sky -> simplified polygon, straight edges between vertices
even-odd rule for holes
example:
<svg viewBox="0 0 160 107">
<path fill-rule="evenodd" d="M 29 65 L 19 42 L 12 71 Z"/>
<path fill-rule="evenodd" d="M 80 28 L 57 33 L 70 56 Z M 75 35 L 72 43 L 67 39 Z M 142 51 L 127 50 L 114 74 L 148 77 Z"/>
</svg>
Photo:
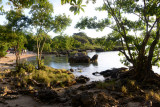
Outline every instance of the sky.
<svg viewBox="0 0 160 107">
<path fill-rule="evenodd" d="M 108 36 L 106 35 L 112 32 L 112 31 L 110 28 L 106 28 L 102 31 L 97 31 L 93 29 L 88 29 L 82 30 L 80 29 L 76 29 L 75 26 L 78 21 L 80 21 L 80 18 L 87 16 L 90 17 L 98 16 L 96 17 L 99 19 L 107 18 L 107 12 L 103 11 L 105 12 L 100 12 L 95 10 L 95 8 L 103 5 L 103 0 L 97 0 L 99 1 L 95 3 L 97 4 L 92 4 L 92 2 L 86 5 L 86 7 L 84 7 L 85 12 L 83 12 L 81 11 L 79 15 L 74 15 L 74 13 L 70 11 L 69 10 L 70 6 L 69 4 L 61 5 L 61 0 L 49 0 L 49 2 L 53 4 L 54 11 L 53 16 L 65 13 L 66 15 L 70 16 L 70 17 L 72 20 L 71 26 L 67 27 L 66 30 L 62 33 L 65 34 L 66 34 L 70 36 L 74 34 L 72 33 L 84 32 L 90 37 L 95 38 L 99 37 Z M 4 8 L 6 11 L 10 9 L 10 6 L 5 4 L 9 0 L 2 0 L 3 2 Z M 5 16 L 1 16 L 0 14 L 0 24 L 4 24 L 6 23 Z M 53 32 L 49 32 L 49 34 L 52 38 L 58 35 L 60 34 L 58 34 Z M 24 12 L 24 13 L 28 15 L 29 9 L 25 9 Z M 131 16 L 131 18 L 135 19 L 134 17 L 136 16 Z M 82 3 L 85 4 L 85 3 L 86 2 Z"/>
<path fill-rule="evenodd" d="M 53 4 L 54 10 L 53 16 L 65 13 L 68 17 L 69 15 L 72 20 L 72 22 L 70 26 L 66 28 L 66 29 L 63 33 L 68 35 L 70 36 L 74 34 L 72 33 L 84 32 L 90 37 L 94 38 L 99 37 L 105 36 L 106 35 L 112 32 L 113 31 L 109 28 L 106 28 L 102 31 L 97 31 L 93 29 L 86 29 L 84 30 L 76 29 L 75 26 L 78 21 L 80 21 L 80 18 L 83 17 L 87 16 L 90 17 L 98 16 L 99 19 L 106 18 L 107 16 L 106 12 L 99 12 L 95 10 L 95 8 L 101 6 L 103 4 L 103 0 L 97 0 L 99 1 L 95 4 L 90 3 L 85 6 L 87 7 L 84 7 L 85 12 L 83 12 L 81 11 L 79 15 L 74 15 L 74 13 L 70 11 L 69 10 L 70 6 L 69 4 L 61 5 L 61 0 L 49 0 L 49 2 Z M 10 6 L 6 4 L 8 0 L 2 0 L 2 5 L 4 5 L 5 12 L 6 11 L 10 9 Z M 3 24 L 7 23 L 6 18 L 5 20 L 5 16 L 1 16 L 0 14 L 0 24 Z M 51 37 L 55 37 L 55 36 L 59 35 L 59 34 L 51 32 L 49 32 L 49 34 Z M 25 14 L 28 14 L 29 10 L 27 9 L 24 10 Z M 85 4 L 85 3 L 86 2 L 82 3 Z"/>
<path fill-rule="evenodd" d="M 105 28 L 101 33 L 101 31 L 97 32 L 96 30 L 92 29 L 88 29 L 82 30 L 76 29 L 74 28 L 76 24 L 80 19 L 82 17 L 89 16 L 87 17 L 92 17 L 96 16 L 100 19 L 106 18 L 107 17 L 107 13 L 105 12 L 99 12 L 95 10 L 95 8 L 101 6 L 103 4 L 103 0 L 97 0 L 99 1 L 95 4 L 90 3 L 85 6 L 87 7 L 84 7 L 85 12 L 83 12 L 81 11 L 79 15 L 75 15 L 71 12 L 69 10 L 70 5 L 69 4 L 61 5 L 61 4 L 60 0 L 55 1 L 51 0 L 49 0 L 52 4 L 53 2 L 54 10 L 54 14 L 61 14 L 65 13 L 66 15 L 70 15 L 71 20 L 72 18 L 72 23 L 70 27 L 68 27 L 64 33 L 69 34 L 67 35 L 72 35 L 74 33 L 80 32 L 84 32 L 89 36 L 94 38 L 99 37 L 105 36 L 106 35 L 112 32 L 113 31 L 109 28 Z"/>
</svg>

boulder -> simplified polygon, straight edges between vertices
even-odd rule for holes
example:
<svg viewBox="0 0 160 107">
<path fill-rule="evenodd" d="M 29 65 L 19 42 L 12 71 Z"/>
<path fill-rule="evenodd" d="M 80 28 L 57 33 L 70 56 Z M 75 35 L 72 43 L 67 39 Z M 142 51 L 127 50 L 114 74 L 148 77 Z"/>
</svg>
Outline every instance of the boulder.
<svg viewBox="0 0 160 107">
<path fill-rule="evenodd" d="M 97 62 L 98 56 L 96 53 L 91 59 L 91 62 Z"/>
<path fill-rule="evenodd" d="M 82 76 L 77 77 L 76 80 L 77 83 L 87 83 L 90 79 L 87 77 L 80 75 Z"/>
<path fill-rule="evenodd" d="M 97 52 L 104 52 L 104 49 L 98 48 L 94 50 Z"/>
<path fill-rule="evenodd" d="M 43 90 L 39 90 L 39 91 L 35 93 L 35 97 L 42 102 L 47 103 L 53 103 L 57 100 L 58 96 L 57 92 L 54 91 L 49 89 L 41 89 Z"/>
<path fill-rule="evenodd" d="M 106 70 L 99 73 L 105 77 L 109 77 L 110 76 L 112 78 L 119 78 L 121 73 L 125 72 L 127 69 L 128 68 L 123 67 L 119 68 L 114 68 L 110 70 Z"/>
<path fill-rule="evenodd" d="M 68 61 L 71 63 L 90 63 L 90 57 L 88 56 L 73 56 L 68 58 L 70 59 Z"/>
<path fill-rule="evenodd" d="M 94 94 L 91 92 L 83 92 L 80 94 L 75 95 L 72 99 L 72 106 L 75 107 L 94 107 L 96 103 Z"/>
<path fill-rule="evenodd" d="M 75 71 L 71 68 L 70 71 L 73 72 Z"/>
<path fill-rule="evenodd" d="M 71 63 L 84 63 L 97 62 L 98 56 L 96 53 L 92 58 L 91 58 L 84 53 L 80 52 L 77 52 L 79 53 L 75 53 L 72 57 L 71 55 L 68 60 L 70 64 Z"/>
<path fill-rule="evenodd" d="M 118 103 L 118 101 L 113 98 L 112 97 L 107 95 L 106 93 L 102 92 L 91 92 L 85 91 L 87 92 L 83 92 L 74 96 L 72 99 L 72 106 L 75 107 L 109 107 L 116 106 Z"/>
<path fill-rule="evenodd" d="M 100 76 L 100 73 L 98 72 L 93 72 L 92 75 L 99 76 Z"/>
</svg>

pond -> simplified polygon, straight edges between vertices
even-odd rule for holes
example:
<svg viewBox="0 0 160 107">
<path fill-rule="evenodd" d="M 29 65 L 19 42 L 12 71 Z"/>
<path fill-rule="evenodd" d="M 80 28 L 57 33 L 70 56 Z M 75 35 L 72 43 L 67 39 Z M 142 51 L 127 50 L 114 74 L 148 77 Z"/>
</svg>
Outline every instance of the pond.
<svg viewBox="0 0 160 107">
<path fill-rule="evenodd" d="M 104 80 L 103 76 L 95 76 L 91 74 L 94 72 L 100 72 L 109 69 L 113 68 L 126 67 L 119 61 L 124 57 L 117 54 L 120 52 L 116 51 L 110 51 L 106 52 L 88 52 L 88 56 L 91 57 L 96 54 L 98 54 L 98 59 L 97 63 L 85 64 L 87 63 L 76 64 L 72 64 L 68 63 L 68 58 L 67 56 L 61 57 L 57 57 L 53 55 L 46 55 L 44 59 L 44 64 L 51 67 L 58 69 L 71 69 L 71 67 L 74 71 L 74 75 L 77 76 L 83 75 L 89 77 L 91 81 L 93 81 Z M 27 60 L 33 63 L 36 63 L 36 57 L 30 57 L 32 58 L 28 58 Z M 158 67 L 153 67 L 153 70 L 158 73 L 160 70 Z"/>
</svg>

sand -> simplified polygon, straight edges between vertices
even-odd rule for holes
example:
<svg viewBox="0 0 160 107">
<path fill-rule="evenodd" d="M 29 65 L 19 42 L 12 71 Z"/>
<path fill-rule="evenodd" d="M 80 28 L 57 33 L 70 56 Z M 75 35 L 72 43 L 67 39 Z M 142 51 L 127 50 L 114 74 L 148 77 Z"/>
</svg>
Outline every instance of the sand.
<svg viewBox="0 0 160 107">
<path fill-rule="evenodd" d="M 6 57 L 0 58 L 0 71 L 5 71 L 3 70 L 11 69 L 15 68 L 16 57 L 15 54 L 10 53 L 5 56 Z M 30 57 L 36 56 L 36 54 L 32 52 L 28 52 L 28 53 L 23 54 L 19 57 L 22 59 Z"/>
<path fill-rule="evenodd" d="M 16 58 L 15 54 L 10 53 L 5 56 L 6 57 L 0 58 L 0 64 L 14 64 L 16 59 Z M 34 53 L 25 53 L 27 54 L 23 54 L 19 57 L 22 59 L 35 56 L 37 55 Z"/>
</svg>

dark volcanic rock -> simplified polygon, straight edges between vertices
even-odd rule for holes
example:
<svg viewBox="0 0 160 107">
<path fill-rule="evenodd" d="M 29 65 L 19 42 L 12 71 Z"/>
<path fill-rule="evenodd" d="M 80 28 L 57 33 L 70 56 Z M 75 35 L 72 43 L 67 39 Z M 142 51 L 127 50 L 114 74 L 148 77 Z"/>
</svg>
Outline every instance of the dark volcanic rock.
<svg viewBox="0 0 160 107">
<path fill-rule="evenodd" d="M 91 59 L 91 62 L 97 62 L 98 56 L 96 53 Z"/>
<path fill-rule="evenodd" d="M 80 94 L 78 94 L 72 98 L 72 106 L 75 107 L 80 107 L 78 106 L 85 107 L 94 107 L 96 103 L 94 94 L 91 92 L 84 92 Z"/>
<path fill-rule="evenodd" d="M 73 72 L 75 71 L 71 68 L 70 71 Z"/>
<path fill-rule="evenodd" d="M 119 78 L 120 74 L 127 70 L 128 69 L 123 67 L 121 68 L 113 68 L 113 69 L 100 72 L 100 74 L 104 76 L 105 77 L 109 77 L 110 76 L 112 78 Z"/>
<path fill-rule="evenodd" d="M 76 53 L 72 56 L 68 57 L 70 58 L 68 59 L 69 63 L 84 63 L 97 62 L 98 56 L 97 54 L 95 55 L 91 58 L 84 53 L 83 53 L 80 52 Z"/>
<path fill-rule="evenodd" d="M 98 48 L 94 50 L 97 52 L 104 52 L 104 49 Z"/>
<path fill-rule="evenodd" d="M 70 59 L 68 60 L 70 64 L 71 63 L 90 63 L 90 57 L 88 56 L 73 56 L 68 58 Z"/>
<path fill-rule="evenodd" d="M 77 83 L 85 83 L 89 81 L 90 79 L 87 77 L 80 75 L 82 76 L 77 77 L 76 80 Z"/>
<path fill-rule="evenodd" d="M 83 92 L 74 96 L 72 99 L 72 106 L 75 107 L 109 107 L 114 106 L 118 104 L 118 101 L 117 101 L 113 98 L 110 96 L 106 95 L 106 93 L 102 92 L 89 92 L 85 91 L 87 92 Z"/>
<path fill-rule="evenodd" d="M 40 90 L 39 91 L 35 93 L 35 97 L 41 101 L 45 103 L 53 103 L 57 100 L 58 96 L 58 95 L 55 91 L 48 89 L 46 89 L 42 90 L 44 89 Z"/>
</svg>

